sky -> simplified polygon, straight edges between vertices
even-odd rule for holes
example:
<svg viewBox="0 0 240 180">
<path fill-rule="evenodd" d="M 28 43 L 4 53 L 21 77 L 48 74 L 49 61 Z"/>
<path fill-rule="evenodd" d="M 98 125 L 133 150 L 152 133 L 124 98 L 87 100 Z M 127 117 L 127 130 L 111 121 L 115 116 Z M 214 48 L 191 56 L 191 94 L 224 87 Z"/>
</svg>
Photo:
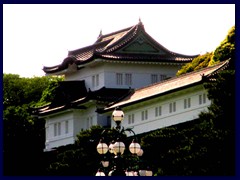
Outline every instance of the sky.
<svg viewBox="0 0 240 180">
<path fill-rule="evenodd" d="M 17 74 L 24 77 L 44 76 L 43 66 L 54 66 L 60 64 L 67 56 L 69 51 L 81 48 L 93 44 L 102 30 L 102 35 L 130 27 L 137 24 L 140 18 L 145 27 L 145 31 L 159 43 L 169 50 L 180 54 L 191 55 L 202 54 L 213 51 L 221 42 L 226 36 L 231 27 L 235 25 L 235 4 L 179 4 L 116 4 L 97 4 L 95 5 L 89 4 L 20 4 L 16 5 L 12 4 L 3 4 L 3 73 Z"/>
</svg>

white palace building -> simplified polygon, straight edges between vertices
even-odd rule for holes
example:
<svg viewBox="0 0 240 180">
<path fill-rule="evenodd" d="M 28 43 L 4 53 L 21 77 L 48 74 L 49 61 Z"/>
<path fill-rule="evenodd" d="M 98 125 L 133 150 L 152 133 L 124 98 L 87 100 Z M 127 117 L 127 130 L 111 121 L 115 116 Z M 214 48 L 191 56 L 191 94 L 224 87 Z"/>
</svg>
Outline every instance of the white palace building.
<svg viewBox="0 0 240 180">
<path fill-rule="evenodd" d="M 44 67 L 43 69 L 46 75 L 65 75 L 65 80 L 59 84 L 54 100 L 49 104 L 35 110 L 34 114 L 46 120 L 45 126 L 46 134 L 45 151 L 50 151 L 55 148 L 74 143 L 77 135 L 80 131 L 88 129 L 93 125 L 100 125 L 106 127 L 111 127 L 111 114 L 116 107 L 120 107 L 125 114 L 125 118 L 122 124 L 125 128 L 132 127 L 136 134 L 142 133 L 177 124 L 197 119 L 200 112 L 206 110 L 211 103 L 207 97 L 207 92 L 203 85 L 204 80 L 212 76 L 227 66 L 228 61 L 222 62 L 213 66 L 205 68 L 176 77 L 176 73 L 185 64 L 190 62 L 199 55 L 192 56 L 175 53 L 167 49 L 157 42 L 148 34 L 147 34 L 141 21 L 137 25 L 105 35 L 100 34 L 95 43 L 89 46 L 68 52 L 68 55 L 61 64 L 51 67 Z"/>
</svg>

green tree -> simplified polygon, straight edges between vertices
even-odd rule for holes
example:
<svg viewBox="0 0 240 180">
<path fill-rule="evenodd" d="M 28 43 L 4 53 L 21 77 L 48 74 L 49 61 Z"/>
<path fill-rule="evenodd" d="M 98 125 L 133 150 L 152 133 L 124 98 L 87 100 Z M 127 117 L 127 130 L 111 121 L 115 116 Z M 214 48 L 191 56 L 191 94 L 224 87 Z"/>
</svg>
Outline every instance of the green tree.
<svg viewBox="0 0 240 180">
<path fill-rule="evenodd" d="M 213 65 L 221 61 L 226 61 L 224 60 L 232 59 L 230 62 L 230 66 L 234 67 L 235 61 L 235 26 L 233 26 L 229 31 L 226 37 L 220 44 L 213 52 L 207 53 L 203 55 L 201 55 L 193 59 L 192 62 L 188 63 L 181 68 L 177 73 L 176 75 L 179 76 L 179 75 L 194 71 L 205 67 Z"/>
<path fill-rule="evenodd" d="M 31 116 L 31 107 L 35 105 L 41 98 L 43 91 L 48 87 L 50 78 L 48 77 L 43 77 L 23 78 L 18 75 L 14 74 L 3 74 L 3 148 L 4 152 L 3 156 L 4 158 L 4 175 L 39 175 L 43 174 L 45 170 L 44 167 L 45 165 L 43 152 L 45 139 L 45 123 L 43 119 L 38 119 Z"/>
<path fill-rule="evenodd" d="M 233 26 L 229 31 L 226 37 L 215 50 L 213 53 L 213 55 L 210 62 L 209 61 L 209 65 L 212 65 L 218 62 L 223 61 L 229 59 L 233 59 L 231 63 L 235 64 L 234 63 L 233 61 L 235 58 L 235 26 Z"/>
</svg>

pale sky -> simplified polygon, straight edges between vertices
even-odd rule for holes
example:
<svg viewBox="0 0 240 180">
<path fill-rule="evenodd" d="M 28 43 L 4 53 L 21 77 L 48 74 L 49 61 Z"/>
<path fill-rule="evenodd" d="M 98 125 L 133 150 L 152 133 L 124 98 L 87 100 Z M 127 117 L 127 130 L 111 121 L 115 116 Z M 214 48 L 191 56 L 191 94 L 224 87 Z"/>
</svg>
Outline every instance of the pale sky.
<svg viewBox="0 0 240 180">
<path fill-rule="evenodd" d="M 42 70 L 43 66 L 53 66 L 59 64 L 67 57 L 68 51 L 78 49 L 92 44 L 96 41 L 101 29 L 103 34 L 105 34 L 120 30 L 137 24 L 140 17 L 145 28 L 146 32 L 162 45 L 171 51 L 178 53 L 189 55 L 201 54 L 213 51 L 227 35 L 229 29 L 235 25 L 235 4 L 210 5 L 196 4 L 191 5 L 181 4 L 176 5 L 168 4 L 131 4 L 111 5 L 101 4 L 95 5 L 75 4 L 71 5 L 43 4 L 39 5 L 33 4 L 29 5 L 21 4 L 17 5 L 5 4 L 3 6 L 3 72 L 6 73 L 18 74 L 22 77 L 44 76 L 44 72 Z"/>
</svg>

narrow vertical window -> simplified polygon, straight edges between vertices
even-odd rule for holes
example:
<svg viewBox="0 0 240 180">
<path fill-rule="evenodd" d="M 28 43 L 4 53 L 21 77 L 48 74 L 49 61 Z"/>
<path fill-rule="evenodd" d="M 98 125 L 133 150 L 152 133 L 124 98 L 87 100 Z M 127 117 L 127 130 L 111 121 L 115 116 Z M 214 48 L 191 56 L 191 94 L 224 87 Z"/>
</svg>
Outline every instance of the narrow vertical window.
<svg viewBox="0 0 240 180">
<path fill-rule="evenodd" d="M 93 118 L 91 116 L 89 119 L 90 125 L 89 123 L 90 128 L 93 124 Z"/>
<path fill-rule="evenodd" d="M 176 110 L 176 102 L 173 102 L 169 104 L 169 113 L 175 112 Z"/>
<path fill-rule="evenodd" d="M 117 73 L 116 75 L 116 79 L 117 85 L 122 85 L 123 83 L 123 77 L 122 73 Z"/>
<path fill-rule="evenodd" d="M 131 124 L 131 115 L 128 115 L 128 124 Z"/>
<path fill-rule="evenodd" d="M 199 95 L 199 105 L 203 104 L 202 103 L 202 95 Z"/>
<path fill-rule="evenodd" d="M 144 115 L 144 111 L 143 112 L 142 110 L 141 115 L 143 121 L 145 117 Z"/>
<path fill-rule="evenodd" d="M 160 76 L 160 81 L 161 81 L 167 78 L 167 76 L 162 74 Z"/>
<path fill-rule="evenodd" d="M 58 135 L 61 135 L 61 123 L 59 121 L 58 126 Z"/>
<path fill-rule="evenodd" d="M 184 99 L 184 109 L 188 108 L 187 107 L 187 99 Z"/>
<path fill-rule="evenodd" d="M 132 119 L 132 123 L 134 123 L 134 114 L 132 114 L 131 121 Z"/>
<path fill-rule="evenodd" d="M 96 78 L 96 86 L 99 86 L 99 75 L 97 73 Z"/>
<path fill-rule="evenodd" d="M 54 136 L 57 136 L 57 123 L 54 123 Z"/>
<path fill-rule="evenodd" d="M 206 103 L 206 94 L 204 92 L 203 97 L 203 103 Z"/>
<path fill-rule="evenodd" d="M 145 110 L 145 120 L 148 119 L 148 112 L 149 111 Z"/>
<path fill-rule="evenodd" d="M 191 98 L 188 98 L 188 108 L 192 107 L 191 106 Z"/>
<path fill-rule="evenodd" d="M 162 114 L 162 107 L 160 105 L 158 109 L 160 109 L 158 111 L 160 117 Z"/>
<path fill-rule="evenodd" d="M 172 103 L 170 103 L 169 106 L 169 113 L 172 113 Z"/>
<path fill-rule="evenodd" d="M 173 102 L 173 112 L 177 111 L 176 110 L 176 102 Z"/>
<path fill-rule="evenodd" d="M 151 83 L 155 83 L 158 82 L 158 75 L 156 74 L 152 74 L 151 77 Z"/>
<path fill-rule="evenodd" d="M 69 130 L 69 125 L 68 121 L 65 121 L 65 134 L 68 134 Z"/>
<path fill-rule="evenodd" d="M 157 107 L 155 107 L 155 117 L 157 117 L 159 113 L 159 108 Z"/>
<path fill-rule="evenodd" d="M 125 73 L 125 84 L 128 85 L 132 85 L 132 74 L 127 73 L 126 75 Z"/>
<path fill-rule="evenodd" d="M 92 87 L 95 87 L 95 76 L 92 76 Z"/>
</svg>

